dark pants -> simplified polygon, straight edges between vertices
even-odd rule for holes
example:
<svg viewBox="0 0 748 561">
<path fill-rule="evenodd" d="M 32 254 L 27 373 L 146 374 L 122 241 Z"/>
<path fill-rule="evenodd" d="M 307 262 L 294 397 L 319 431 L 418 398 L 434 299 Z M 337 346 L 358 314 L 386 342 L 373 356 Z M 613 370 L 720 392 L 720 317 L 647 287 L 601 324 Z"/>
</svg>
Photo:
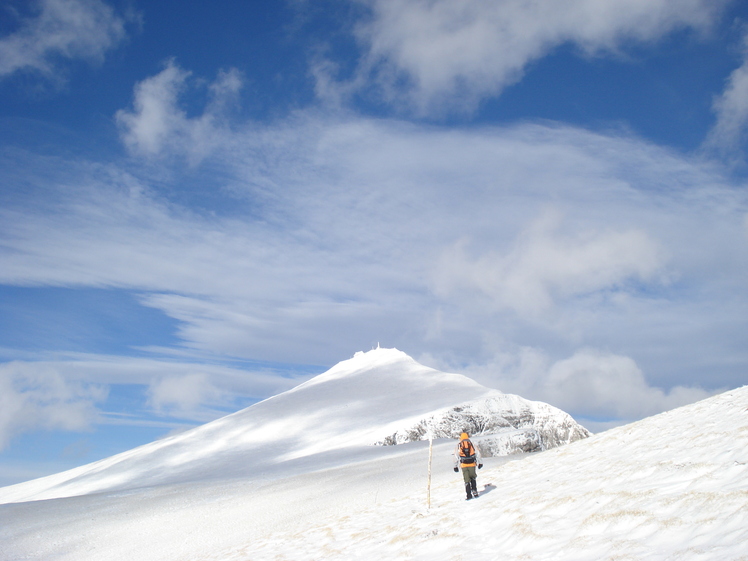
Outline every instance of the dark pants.
<svg viewBox="0 0 748 561">
<path fill-rule="evenodd" d="M 470 466 L 468 467 L 462 467 L 462 472 L 465 483 L 469 483 L 477 478 L 476 466 Z"/>
<path fill-rule="evenodd" d="M 470 466 L 468 467 L 462 467 L 462 471 L 465 484 L 466 498 L 469 499 L 476 497 L 478 497 L 477 485 L 477 481 L 476 466 Z"/>
</svg>

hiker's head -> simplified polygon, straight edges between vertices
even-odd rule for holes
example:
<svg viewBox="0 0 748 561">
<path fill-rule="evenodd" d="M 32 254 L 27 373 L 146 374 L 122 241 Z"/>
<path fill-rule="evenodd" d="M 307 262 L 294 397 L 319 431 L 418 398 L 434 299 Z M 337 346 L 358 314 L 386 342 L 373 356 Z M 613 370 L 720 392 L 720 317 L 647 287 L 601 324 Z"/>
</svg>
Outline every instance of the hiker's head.
<svg viewBox="0 0 748 561">
<path fill-rule="evenodd" d="M 463 440 L 468 439 L 469 437 L 468 433 L 464 432 L 462 434 L 461 432 L 460 439 Z"/>
</svg>

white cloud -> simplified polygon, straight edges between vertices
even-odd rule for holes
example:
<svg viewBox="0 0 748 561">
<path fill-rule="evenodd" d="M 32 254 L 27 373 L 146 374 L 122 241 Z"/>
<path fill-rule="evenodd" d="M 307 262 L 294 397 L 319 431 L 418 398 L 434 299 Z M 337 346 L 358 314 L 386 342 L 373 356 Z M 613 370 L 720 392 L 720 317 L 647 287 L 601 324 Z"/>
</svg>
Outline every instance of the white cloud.
<svg viewBox="0 0 748 561">
<path fill-rule="evenodd" d="M 540 391 L 546 400 L 565 410 L 574 412 L 581 417 L 598 418 L 638 419 L 703 399 L 715 393 L 692 387 L 674 386 L 668 392 L 650 385 L 634 360 L 628 357 L 589 350 L 581 350 L 568 359 L 558 361 L 551 367 Z"/>
<path fill-rule="evenodd" d="M 717 153 L 734 162 L 743 159 L 741 155 L 745 144 L 748 127 L 748 34 L 743 39 L 744 58 L 743 64 L 731 73 L 723 93 L 715 98 L 713 108 L 716 115 L 716 121 L 709 133 L 703 145 L 706 150 Z"/>
<path fill-rule="evenodd" d="M 71 380 L 63 376 L 56 370 L 40 363 L 11 362 L 0 365 L 0 450 L 7 446 L 11 438 L 21 433 L 37 430 L 87 430 L 97 420 L 97 412 L 96 404 L 106 398 L 106 390 L 100 385 Z"/>
<path fill-rule="evenodd" d="M 591 430 L 603 430 L 698 401 L 725 390 L 721 388 L 706 390 L 696 385 L 691 386 L 675 385 L 668 390 L 653 385 L 631 357 L 589 348 L 578 349 L 572 356 L 554 361 L 546 352 L 536 348 L 523 347 L 499 352 L 487 362 L 469 364 L 457 369 L 451 364 L 429 354 L 421 357 L 422 362 L 447 371 L 461 371 L 489 386 L 530 399 L 547 402 L 571 414 Z"/>
<path fill-rule="evenodd" d="M 328 365 L 379 342 L 416 355 L 433 351 L 460 364 L 490 360 L 510 346 L 541 348 L 554 362 L 573 355 L 580 348 L 598 348 L 636 360 L 651 387 L 695 386 L 704 372 L 720 372 L 703 385 L 720 388 L 740 379 L 739 365 L 745 363 L 745 346 L 737 334 L 744 332 L 748 303 L 744 280 L 748 265 L 748 239 L 745 235 L 745 192 L 710 165 L 637 140 L 558 126 L 525 125 L 508 128 L 441 129 L 385 120 L 333 119 L 323 114 L 298 114 L 284 122 L 235 130 L 220 129 L 222 149 L 206 156 L 205 167 L 222 173 L 201 175 L 201 189 L 215 194 L 216 214 L 199 213 L 176 204 L 114 165 L 72 164 L 19 152 L 7 153 L 4 181 L 13 181 L 13 165 L 24 170 L 24 194 L 0 210 L 0 283 L 89 286 L 137 291 L 143 303 L 177 319 L 183 349 L 262 360 Z M 560 209 L 561 222 L 544 219 L 548 209 Z M 225 392 L 213 371 L 205 371 L 209 383 Z M 456 257 L 441 268 L 435 266 L 451 251 Z M 196 373 L 187 369 L 167 374 L 177 378 Z M 168 376 L 155 371 L 145 384 Z M 461 239 L 469 240 L 460 253 L 453 250 Z M 491 305 L 476 305 L 479 292 Z M 135 171 L 146 178 L 150 166 Z"/>
<path fill-rule="evenodd" d="M 162 72 L 137 84 L 135 88 L 134 112 L 123 110 L 117 111 L 116 118 L 123 130 L 123 140 L 133 150 L 148 154 L 157 154 L 162 150 L 164 143 L 176 134 L 180 134 L 187 120 L 184 112 L 177 107 L 179 93 L 190 73 L 182 70 L 170 61 Z"/>
<path fill-rule="evenodd" d="M 180 95 L 188 86 L 188 79 L 191 74 L 181 68 L 171 59 L 159 74 L 144 80 L 136 85 L 133 111 L 119 110 L 116 117 L 124 143 L 134 153 L 147 156 L 158 156 L 168 152 L 187 155 L 193 162 L 197 162 L 218 146 L 223 134 L 221 128 L 227 126 L 224 117 L 234 104 L 243 83 L 237 70 L 221 71 L 215 81 L 209 85 L 210 99 L 202 114 L 196 117 L 189 117 L 179 106 Z"/>
<path fill-rule="evenodd" d="M 156 379 L 149 385 L 149 404 L 159 413 L 180 417 L 197 418 L 204 417 L 208 420 L 215 418 L 215 413 L 210 412 L 202 413 L 203 406 L 231 404 L 230 396 L 224 391 L 216 387 L 205 373 L 196 372 L 179 376 L 169 376 Z"/>
<path fill-rule="evenodd" d="M 700 31 L 708 29 L 728 0 L 569 0 L 562 2 L 530 2 L 518 0 L 362 0 L 371 10 L 371 19 L 358 28 L 358 37 L 368 53 L 361 67 L 364 74 L 373 73 L 383 87 L 386 97 L 395 102 L 403 95 L 417 112 L 426 113 L 446 108 L 454 110 L 472 110 L 483 98 L 499 94 L 503 88 L 519 80 L 528 64 L 565 43 L 573 44 L 587 55 L 617 51 L 631 41 L 646 42 L 655 41 L 676 30 L 690 28 Z"/>
<path fill-rule="evenodd" d="M 644 231 L 636 229 L 623 231 L 590 231 L 564 235 L 561 231 L 561 216 L 551 211 L 532 223 L 521 234 L 506 254 L 493 252 L 473 258 L 468 255 L 465 242 L 461 242 L 447 249 L 441 258 L 436 284 L 437 293 L 448 298 L 454 290 L 477 291 L 487 297 L 497 309 L 509 308 L 520 314 L 536 315 L 549 309 L 557 299 L 566 299 L 602 291 L 625 290 L 627 281 L 647 283 L 653 281 L 662 270 L 664 263 L 658 244 Z"/>
<path fill-rule="evenodd" d="M 305 374 L 293 379 L 270 370 L 245 369 L 217 364 L 146 358 L 78 354 L 38 360 L 16 361 L 0 363 L 0 451 L 18 434 L 38 430 L 87 430 L 100 423 L 158 426 L 171 426 L 148 416 L 147 420 L 135 413 L 127 418 L 106 412 L 104 408 L 109 386 L 113 384 L 136 384 L 146 386 L 151 413 L 168 420 L 176 418 L 196 422 L 207 422 L 225 414 L 226 409 L 234 407 L 236 398 L 263 399 L 289 389 L 306 379 Z"/>
<path fill-rule="evenodd" d="M 97 62 L 101 61 L 107 51 L 117 46 L 125 37 L 125 19 L 117 15 L 110 6 L 99 0 L 40 0 L 34 4 L 38 6 L 38 14 L 34 17 L 23 20 L 17 31 L 0 39 L 0 78 L 22 70 L 34 70 L 50 77 L 54 76 L 60 58 L 71 59 L 81 59 Z"/>
</svg>

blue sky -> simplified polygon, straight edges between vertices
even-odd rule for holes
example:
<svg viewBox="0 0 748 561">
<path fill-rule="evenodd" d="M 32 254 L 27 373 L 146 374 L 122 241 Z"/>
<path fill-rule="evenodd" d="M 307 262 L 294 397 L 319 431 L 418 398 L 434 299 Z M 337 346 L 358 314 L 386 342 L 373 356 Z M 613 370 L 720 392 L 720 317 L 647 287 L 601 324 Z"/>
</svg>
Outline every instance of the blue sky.
<svg viewBox="0 0 748 561">
<path fill-rule="evenodd" d="M 223 415 L 285 389 L 377 343 L 401 349 L 426 365 L 467 374 L 488 386 L 555 404 L 595 430 L 631 421 L 745 384 L 748 372 L 748 206 L 745 156 L 748 109 L 748 5 L 726 0 L 572 0 L 563 3 L 514 0 L 392 0 L 244 2 L 56 0 L 6 1 L 0 11 L 0 484 L 19 481 L 95 460 Z"/>
</svg>

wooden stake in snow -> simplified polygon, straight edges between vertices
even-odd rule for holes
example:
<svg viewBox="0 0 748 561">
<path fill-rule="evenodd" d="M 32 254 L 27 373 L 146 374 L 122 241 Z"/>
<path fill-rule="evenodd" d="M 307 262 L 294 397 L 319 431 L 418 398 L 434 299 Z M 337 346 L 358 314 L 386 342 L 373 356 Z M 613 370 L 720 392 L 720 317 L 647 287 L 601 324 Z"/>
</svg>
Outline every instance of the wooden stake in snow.
<svg viewBox="0 0 748 561">
<path fill-rule="evenodd" d="M 430 509 L 431 503 L 431 483 L 432 461 L 433 439 L 433 431 L 429 427 L 429 450 L 428 473 L 427 496 L 427 509 L 431 510 Z"/>
</svg>

